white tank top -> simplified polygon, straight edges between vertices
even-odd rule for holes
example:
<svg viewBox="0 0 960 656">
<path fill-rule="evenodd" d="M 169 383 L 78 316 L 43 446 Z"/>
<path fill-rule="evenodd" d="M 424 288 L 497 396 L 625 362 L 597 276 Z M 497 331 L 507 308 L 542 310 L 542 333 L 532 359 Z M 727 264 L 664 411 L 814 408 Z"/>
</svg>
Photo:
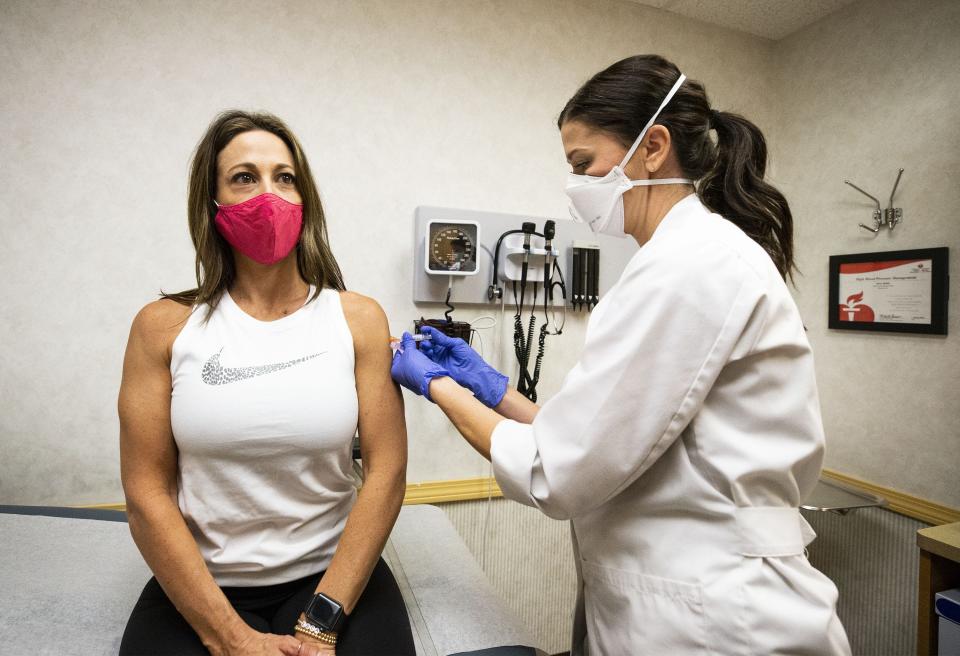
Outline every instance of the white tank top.
<svg viewBox="0 0 960 656">
<path fill-rule="evenodd" d="M 324 570 L 329 565 L 355 498 L 351 443 L 358 424 L 358 402 L 355 384 L 353 340 L 336 290 L 326 289 L 291 315 L 274 321 L 260 321 L 246 314 L 226 292 L 206 324 L 201 323 L 209 307 L 196 308 L 173 344 L 171 364 L 172 384 L 171 423 L 179 455 L 179 507 L 217 584 L 231 586 L 261 586 L 289 581 Z"/>
</svg>

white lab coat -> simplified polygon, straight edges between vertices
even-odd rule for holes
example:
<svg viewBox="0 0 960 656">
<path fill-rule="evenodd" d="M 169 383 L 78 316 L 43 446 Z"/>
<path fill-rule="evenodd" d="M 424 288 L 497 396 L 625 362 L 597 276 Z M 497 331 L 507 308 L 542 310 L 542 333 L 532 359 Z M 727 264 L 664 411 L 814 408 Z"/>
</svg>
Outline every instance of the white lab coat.
<svg viewBox="0 0 960 656">
<path fill-rule="evenodd" d="M 530 426 L 506 419 L 493 431 L 491 455 L 496 478 L 506 497 L 536 507 L 551 517 L 571 520 L 580 587 L 571 653 L 615 656 L 641 654 L 850 654 L 846 635 L 836 615 L 837 589 L 831 581 L 808 563 L 803 548 L 815 536 L 797 508 L 819 479 L 824 443 L 811 351 L 796 305 L 768 255 L 733 224 L 708 211 L 694 194 L 676 204 L 591 314 L 582 358 Z"/>
</svg>

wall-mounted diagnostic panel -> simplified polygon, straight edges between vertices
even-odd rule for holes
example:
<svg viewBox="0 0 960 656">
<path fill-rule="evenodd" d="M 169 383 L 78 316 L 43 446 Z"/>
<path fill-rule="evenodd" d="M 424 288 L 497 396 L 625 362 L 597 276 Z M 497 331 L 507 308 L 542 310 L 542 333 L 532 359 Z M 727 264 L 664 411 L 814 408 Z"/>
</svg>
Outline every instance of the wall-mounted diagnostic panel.
<svg viewBox="0 0 960 656">
<path fill-rule="evenodd" d="M 415 303 L 442 303 L 452 300 L 456 304 L 498 304 L 504 299 L 509 306 L 514 303 L 513 283 L 526 278 L 530 284 L 526 298 L 529 303 L 533 295 L 532 284 L 544 281 L 546 263 L 554 261 L 559 262 L 568 287 L 567 303 L 574 303 L 572 310 L 589 310 L 617 280 L 626 264 L 637 251 L 635 240 L 594 235 L 588 226 L 565 219 L 555 219 L 555 234 L 548 245 L 543 230 L 548 219 L 540 217 L 447 208 L 419 206 L 414 213 L 414 264 L 413 299 Z M 592 257 L 583 259 L 583 267 L 575 267 L 580 277 L 574 282 L 573 260 L 576 246 L 578 255 L 584 246 L 589 246 Z M 521 229 L 524 224 L 533 224 L 534 231 L 526 235 Z M 574 300 L 570 293 L 576 288 L 582 297 Z M 502 294 L 489 295 L 491 287 L 501 290 Z M 524 259 L 528 262 L 526 276 L 522 275 Z M 500 261 L 494 266 L 494 257 Z"/>
<path fill-rule="evenodd" d="M 571 221 L 433 207 L 417 207 L 414 218 L 414 266 L 413 295 L 415 303 L 445 303 L 443 319 L 427 308 L 419 308 L 413 322 L 417 330 L 424 324 L 469 342 L 476 329 L 468 322 L 453 318 L 459 304 L 499 304 L 503 323 L 492 317 L 500 332 L 505 332 L 505 309 L 511 307 L 513 331 L 512 350 L 517 369 L 511 377 L 519 393 L 536 403 L 547 343 L 562 336 L 568 309 L 574 312 L 592 310 L 618 278 L 637 248 L 635 240 L 593 235 L 588 226 Z M 503 351 L 505 345 L 497 336 L 497 350 Z M 493 355 L 502 362 L 502 351 Z"/>
<path fill-rule="evenodd" d="M 474 275 L 479 272 L 478 257 L 480 225 L 475 221 L 449 220 L 432 220 L 427 222 L 424 259 L 426 273 L 448 276 L 465 276 Z"/>
</svg>

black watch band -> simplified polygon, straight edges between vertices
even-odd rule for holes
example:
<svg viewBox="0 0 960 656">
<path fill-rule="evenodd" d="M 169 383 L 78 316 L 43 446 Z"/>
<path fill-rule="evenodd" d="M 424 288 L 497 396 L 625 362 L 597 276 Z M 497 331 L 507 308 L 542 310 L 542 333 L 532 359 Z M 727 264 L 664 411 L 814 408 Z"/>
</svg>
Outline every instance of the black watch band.
<svg viewBox="0 0 960 656">
<path fill-rule="evenodd" d="M 307 618 L 313 623 L 325 631 L 336 633 L 340 631 L 344 623 L 346 617 L 341 604 L 335 600 L 321 593 L 314 595 L 308 604 L 304 612 Z"/>
</svg>

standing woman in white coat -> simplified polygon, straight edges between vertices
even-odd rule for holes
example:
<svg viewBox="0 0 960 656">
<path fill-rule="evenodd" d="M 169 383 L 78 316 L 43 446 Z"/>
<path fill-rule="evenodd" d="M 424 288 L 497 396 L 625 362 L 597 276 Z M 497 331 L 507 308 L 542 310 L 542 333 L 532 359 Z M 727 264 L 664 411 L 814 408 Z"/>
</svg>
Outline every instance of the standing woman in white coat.
<svg viewBox="0 0 960 656">
<path fill-rule="evenodd" d="M 516 392 L 466 344 L 431 330 L 432 344 L 418 351 L 406 334 L 391 371 L 398 382 L 438 404 L 470 444 L 491 461 L 503 494 L 558 519 L 571 519 L 580 590 L 573 632 L 573 654 L 849 654 L 849 644 L 836 614 L 837 587 L 808 563 L 803 550 L 814 536 L 797 508 L 818 480 L 825 446 L 811 350 L 797 309 L 785 283 L 793 268 L 792 219 L 785 197 L 763 180 L 767 148 L 761 131 L 744 117 L 711 109 L 703 84 L 685 78 L 675 65 L 658 56 L 635 56 L 619 62 L 591 78 L 568 102 L 558 121 L 572 175 L 567 190 L 575 217 L 590 224 L 597 233 L 633 237 L 641 247 L 590 317 L 582 356 L 554 397 L 539 408 Z"/>
</svg>

